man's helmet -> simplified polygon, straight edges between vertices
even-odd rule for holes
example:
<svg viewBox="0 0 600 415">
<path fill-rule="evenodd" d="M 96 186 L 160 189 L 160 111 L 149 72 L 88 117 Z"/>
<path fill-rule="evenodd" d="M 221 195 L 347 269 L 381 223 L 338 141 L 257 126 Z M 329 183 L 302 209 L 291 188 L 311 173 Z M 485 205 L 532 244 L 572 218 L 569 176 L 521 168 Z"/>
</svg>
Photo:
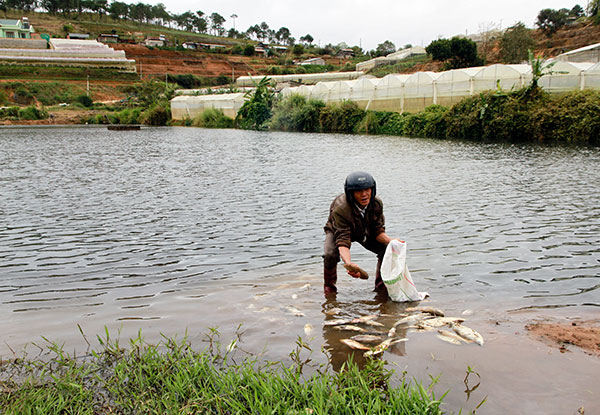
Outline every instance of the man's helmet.
<svg viewBox="0 0 600 415">
<path fill-rule="evenodd" d="M 371 201 L 374 199 L 376 192 L 376 184 L 375 180 L 371 174 L 364 172 L 354 172 L 347 176 L 345 181 L 344 188 L 347 200 L 352 201 L 354 200 L 353 195 L 353 191 L 365 189 L 372 188 Z"/>
</svg>

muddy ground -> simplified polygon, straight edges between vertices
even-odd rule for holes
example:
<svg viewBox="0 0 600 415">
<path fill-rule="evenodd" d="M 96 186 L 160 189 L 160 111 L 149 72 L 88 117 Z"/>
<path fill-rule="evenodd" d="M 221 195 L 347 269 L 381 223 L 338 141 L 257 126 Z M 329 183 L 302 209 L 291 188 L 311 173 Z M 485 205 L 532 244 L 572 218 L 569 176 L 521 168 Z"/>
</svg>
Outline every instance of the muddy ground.
<svg viewBox="0 0 600 415">
<path fill-rule="evenodd" d="M 600 357 L 600 320 L 587 320 L 583 321 L 563 322 L 536 322 L 527 324 L 526 327 L 532 337 L 537 338 L 552 347 L 557 348 L 562 352 L 568 352 L 574 347 L 582 349 L 585 353 Z"/>
</svg>

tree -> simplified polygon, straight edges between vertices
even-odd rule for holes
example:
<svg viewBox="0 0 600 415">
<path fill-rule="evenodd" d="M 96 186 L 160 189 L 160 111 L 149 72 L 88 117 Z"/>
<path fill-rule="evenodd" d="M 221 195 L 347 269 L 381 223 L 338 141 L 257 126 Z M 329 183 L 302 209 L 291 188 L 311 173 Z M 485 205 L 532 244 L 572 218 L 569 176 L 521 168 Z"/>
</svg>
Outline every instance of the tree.
<svg viewBox="0 0 600 415">
<path fill-rule="evenodd" d="M 129 5 L 126 3 L 118 1 L 113 1 L 110 5 L 108 11 L 110 16 L 115 20 L 127 18 L 129 14 Z"/>
<path fill-rule="evenodd" d="M 383 56 L 387 55 L 396 51 L 396 49 L 395 45 L 391 41 L 387 40 L 380 44 L 379 44 L 375 50 L 376 56 Z"/>
<path fill-rule="evenodd" d="M 427 54 L 431 56 L 433 60 L 438 61 L 445 61 L 451 58 L 452 54 L 451 49 L 450 40 L 446 39 L 440 39 L 433 41 L 425 48 L 427 53 Z"/>
<path fill-rule="evenodd" d="M 585 15 L 585 12 L 583 8 L 578 4 L 577 4 L 569 11 L 568 16 L 577 19 Z"/>
<path fill-rule="evenodd" d="M 551 36 L 564 25 L 567 21 L 568 13 L 568 9 L 562 9 L 558 10 L 552 9 L 547 8 L 540 11 L 537 17 L 536 25 L 549 37 Z"/>
<path fill-rule="evenodd" d="M 314 39 L 310 34 L 306 34 L 306 35 L 299 38 L 300 42 L 301 42 L 307 45 L 311 45 L 314 40 Z"/>
<path fill-rule="evenodd" d="M 432 59 L 439 61 L 446 61 L 446 67 L 449 69 L 454 69 L 481 65 L 482 61 L 477 54 L 477 46 L 475 42 L 469 39 L 455 36 L 451 39 L 439 39 L 430 43 L 426 50 L 428 54 L 432 56 Z"/>
<path fill-rule="evenodd" d="M 275 97 L 275 92 L 271 86 L 269 78 L 265 77 L 257 84 L 255 84 L 256 88 L 254 91 L 249 91 L 245 96 L 247 99 L 238 112 L 236 119 L 243 128 L 256 129 L 261 129 L 265 123 L 271 118 L 273 102 Z"/>
<path fill-rule="evenodd" d="M 595 24 L 600 24 L 600 0 L 593 0 L 588 4 L 588 8 L 587 10 L 588 14 L 593 20 Z"/>
<path fill-rule="evenodd" d="M 495 43 L 495 39 L 501 35 L 500 25 L 493 22 L 487 22 L 479 24 L 479 31 L 481 38 L 478 47 L 479 53 L 485 63 L 486 61 L 487 63 L 488 55 L 493 48 L 493 46 Z"/>
<path fill-rule="evenodd" d="M 215 12 L 213 13 L 212 13 L 210 17 L 211 25 L 211 30 L 212 28 L 214 34 L 220 36 L 222 36 L 225 32 L 225 28 L 224 30 L 223 23 L 226 21 L 224 17 L 219 14 Z"/>
<path fill-rule="evenodd" d="M 197 12 L 196 10 L 196 15 L 194 18 L 194 25 L 198 33 L 206 33 L 207 27 L 208 27 L 206 18 L 204 17 L 205 13 L 199 10 Z"/>
<path fill-rule="evenodd" d="M 298 56 L 303 54 L 305 52 L 304 47 L 304 46 L 300 44 L 295 44 L 293 48 L 293 54 Z"/>
<path fill-rule="evenodd" d="M 291 33 L 289 29 L 285 27 L 281 27 L 276 31 L 275 36 L 278 41 L 282 43 L 287 44 L 291 35 Z"/>
<path fill-rule="evenodd" d="M 531 36 L 531 30 L 525 27 L 524 23 L 519 22 L 507 29 L 500 39 L 500 55 L 503 63 L 512 64 L 520 63 L 528 60 L 528 50 L 533 49 L 535 45 L 535 42 Z"/>
</svg>

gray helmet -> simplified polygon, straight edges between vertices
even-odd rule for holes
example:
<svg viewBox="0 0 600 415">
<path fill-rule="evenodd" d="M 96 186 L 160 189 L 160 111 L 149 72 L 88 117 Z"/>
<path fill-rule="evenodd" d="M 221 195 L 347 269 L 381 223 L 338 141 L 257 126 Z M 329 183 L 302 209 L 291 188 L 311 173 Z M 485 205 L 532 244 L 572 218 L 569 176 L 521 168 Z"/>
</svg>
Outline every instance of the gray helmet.
<svg viewBox="0 0 600 415">
<path fill-rule="evenodd" d="M 347 176 L 345 181 L 344 188 L 347 200 L 353 200 L 353 191 L 365 189 L 372 188 L 371 201 L 374 199 L 376 192 L 376 184 L 375 180 L 371 174 L 364 172 L 354 172 Z"/>
</svg>

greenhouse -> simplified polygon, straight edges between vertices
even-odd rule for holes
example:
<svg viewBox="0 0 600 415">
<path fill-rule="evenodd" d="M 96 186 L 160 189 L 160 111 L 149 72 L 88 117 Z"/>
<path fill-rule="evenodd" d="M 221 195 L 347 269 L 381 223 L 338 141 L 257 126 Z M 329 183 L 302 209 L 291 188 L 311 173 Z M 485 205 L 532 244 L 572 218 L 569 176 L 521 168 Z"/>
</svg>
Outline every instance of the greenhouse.
<svg viewBox="0 0 600 415">
<path fill-rule="evenodd" d="M 244 93 L 234 93 L 232 94 L 206 95 L 195 96 L 185 95 L 177 96 L 171 100 L 171 106 L 172 118 L 176 120 L 192 119 L 204 112 L 206 109 L 213 108 L 222 110 L 225 115 L 231 118 L 235 118 L 244 101 Z"/>
<path fill-rule="evenodd" d="M 563 61 L 555 61 L 553 66 L 550 69 L 551 75 L 542 76 L 538 82 L 538 85 L 548 92 L 553 93 L 564 92 L 579 89 L 583 89 L 582 84 L 584 72 L 593 66 L 593 63 L 579 63 Z"/>
<path fill-rule="evenodd" d="M 419 72 L 412 74 L 390 74 L 380 79 L 368 76 L 364 76 L 354 80 L 320 81 L 313 85 L 303 85 L 296 87 L 286 87 L 280 92 L 284 98 L 292 94 L 298 94 L 309 99 L 317 99 L 327 104 L 349 100 L 354 102 L 363 109 L 399 112 L 415 112 L 420 111 L 433 104 L 448 106 L 454 105 L 462 99 L 489 90 L 501 89 L 507 91 L 527 86 L 532 80 L 531 66 L 527 65 L 510 65 L 497 64 L 489 66 L 459 69 L 442 72 Z M 575 90 L 600 89 L 600 63 L 580 63 L 561 61 L 555 61 L 552 66 L 548 63 L 543 71 L 551 71 L 539 79 L 538 85 L 548 92 L 555 93 Z M 226 115 L 235 117 L 244 100 L 244 94 L 235 94 L 208 96 L 189 96 L 187 101 L 180 97 L 176 98 L 173 105 L 174 117 L 191 118 L 206 108 L 222 108 Z M 330 76 L 334 74 L 309 74 L 321 76 Z"/>
<path fill-rule="evenodd" d="M 365 75 L 363 72 L 358 71 L 356 72 L 328 72 L 324 73 L 302 74 L 274 75 L 266 75 L 266 76 L 273 84 L 288 83 L 292 82 L 302 84 L 314 85 L 321 81 L 331 81 L 350 80 L 357 79 Z M 252 87 L 259 83 L 265 76 L 265 75 L 258 75 L 256 76 L 242 76 L 236 79 L 236 85 L 240 87 Z"/>
<path fill-rule="evenodd" d="M 461 100 L 466 96 L 473 95 L 474 88 L 473 79 L 476 74 L 484 68 L 482 67 L 474 67 L 472 68 L 465 68 L 446 71 L 441 73 L 435 82 L 436 94 L 436 104 L 447 106 L 453 105 Z"/>
<path fill-rule="evenodd" d="M 510 90 L 514 88 L 520 88 L 525 86 L 531 79 L 531 66 L 524 64 L 509 65 L 499 64 L 495 64 L 483 68 L 473 76 L 473 93 L 476 94 L 488 90 L 495 90 L 499 88 L 503 90 Z"/>
</svg>

